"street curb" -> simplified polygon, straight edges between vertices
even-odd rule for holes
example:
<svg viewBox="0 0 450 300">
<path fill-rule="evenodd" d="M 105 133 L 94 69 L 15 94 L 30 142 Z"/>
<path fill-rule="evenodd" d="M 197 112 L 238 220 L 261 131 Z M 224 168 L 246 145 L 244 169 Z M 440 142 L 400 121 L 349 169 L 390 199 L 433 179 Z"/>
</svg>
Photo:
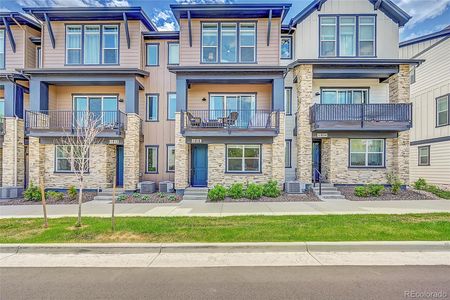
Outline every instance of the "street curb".
<svg viewBox="0 0 450 300">
<path fill-rule="evenodd" d="M 427 241 L 415 241 L 413 242 L 318 242 L 254 243 L 116 243 L 94 244 L 0 244 L 0 253 L 30 253 L 53 254 L 127 254 L 150 253 L 253 253 L 276 252 L 450 252 L 450 241 L 429 242 Z"/>
</svg>

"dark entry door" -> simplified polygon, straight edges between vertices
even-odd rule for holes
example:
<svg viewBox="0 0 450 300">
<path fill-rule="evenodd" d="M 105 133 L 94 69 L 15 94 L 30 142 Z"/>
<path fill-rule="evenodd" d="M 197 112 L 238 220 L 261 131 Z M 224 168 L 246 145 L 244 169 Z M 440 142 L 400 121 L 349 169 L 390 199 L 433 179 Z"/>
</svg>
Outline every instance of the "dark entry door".
<svg viewBox="0 0 450 300">
<path fill-rule="evenodd" d="M 207 186 L 207 173 L 208 167 L 207 162 L 208 160 L 207 145 L 195 144 L 192 147 L 192 186 L 199 187 L 203 187 Z"/>
<path fill-rule="evenodd" d="M 313 180 L 315 179 L 317 182 L 319 179 L 319 174 L 314 170 L 319 170 L 317 171 L 321 172 L 321 142 L 319 141 L 314 141 L 313 144 L 313 154 L 312 152 L 313 159 L 313 163 L 312 168 L 313 166 L 313 172 L 312 177 L 313 175 Z"/>
<path fill-rule="evenodd" d="M 116 186 L 123 186 L 124 174 L 124 147 L 122 146 L 117 146 L 116 151 Z"/>
</svg>

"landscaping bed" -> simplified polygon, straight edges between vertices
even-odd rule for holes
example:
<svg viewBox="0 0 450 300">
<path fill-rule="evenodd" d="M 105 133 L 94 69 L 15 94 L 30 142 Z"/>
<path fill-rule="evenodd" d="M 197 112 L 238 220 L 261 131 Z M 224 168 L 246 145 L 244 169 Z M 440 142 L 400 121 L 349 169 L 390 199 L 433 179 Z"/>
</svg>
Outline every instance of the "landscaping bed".
<svg viewBox="0 0 450 300">
<path fill-rule="evenodd" d="M 401 200 L 432 200 L 439 199 L 438 197 L 430 193 L 419 191 L 409 188 L 405 190 L 401 190 L 396 194 L 392 193 L 391 188 L 385 188 L 385 190 L 381 192 L 380 196 L 376 196 L 360 197 L 355 195 L 355 187 L 337 187 L 337 188 L 347 200 L 356 201 L 378 201 Z"/>
<path fill-rule="evenodd" d="M 224 200 L 212 201 L 208 199 L 207 203 L 208 202 L 309 202 L 322 201 L 311 191 L 301 194 L 291 194 L 283 193 L 277 197 L 271 197 L 263 196 L 260 198 L 253 200 L 245 198 L 240 198 L 234 199 L 230 197 L 226 197 Z"/>
<path fill-rule="evenodd" d="M 15 199 L 8 199 L 0 200 L 0 206 L 3 205 L 42 205 L 41 200 L 27 200 L 23 198 L 17 198 Z M 46 197 L 46 204 L 50 205 L 69 204 L 78 204 L 78 195 L 75 199 L 66 194 L 64 194 L 62 198 L 58 199 L 51 197 Z M 96 192 L 83 192 L 83 203 L 87 202 L 92 201 L 97 194 Z"/>
<path fill-rule="evenodd" d="M 118 195 L 116 199 L 116 203 L 123 203 L 127 204 L 138 203 L 177 203 L 182 200 L 182 196 L 178 195 L 174 193 L 161 193 L 143 194 L 135 193 L 133 194 L 126 194 Z"/>
</svg>

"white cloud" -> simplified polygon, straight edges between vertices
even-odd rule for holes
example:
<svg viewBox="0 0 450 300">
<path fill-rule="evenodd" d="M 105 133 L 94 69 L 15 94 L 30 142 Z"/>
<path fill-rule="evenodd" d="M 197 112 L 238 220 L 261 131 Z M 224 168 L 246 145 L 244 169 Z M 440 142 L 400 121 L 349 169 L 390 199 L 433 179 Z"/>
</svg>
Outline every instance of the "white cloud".
<svg viewBox="0 0 450 300">
<path fill-rule="evenodd" d="M 218 4 L 225 4 L 232 3 L 235 1 L 233 0 L 176 0 L 177 3 L 182 4 L 213 4 L 211 3 Z"/>
<path fill-rule="evenodd" d="M 410 15 L 412 16 L 412 19 L 406 24 L 405 28 L 413 28 L 417 24 L 429 19 L 431 19 L 440 15 L 443 14 L 447 7 L 450 6 L 450 0 L 399 0 L 398 5 Z"/>
<path fill-rule="evenodd" d="M 96 0 L 17 0 L 17 3 L 22 6 L 39 7 L 52 7 L 56 6 L 71 7 L 79 7 L 94 6 L 98 7 L 105 6 L 111 7 L 116 6 L 130 6 L 128 0 L 108 0 L 104 1 Z"/>
<path fill-rule="evenodd" d="M 425 30 L 421 30 L 412 32 L 408 35 L 403 38 L 402 40 L 408 40 L 412 39 L 433 33 L 437 32 L 447 27 L 447 24 L 439 24 L 441 25 L 437 25 L 429 29 Z"/>
</svg>

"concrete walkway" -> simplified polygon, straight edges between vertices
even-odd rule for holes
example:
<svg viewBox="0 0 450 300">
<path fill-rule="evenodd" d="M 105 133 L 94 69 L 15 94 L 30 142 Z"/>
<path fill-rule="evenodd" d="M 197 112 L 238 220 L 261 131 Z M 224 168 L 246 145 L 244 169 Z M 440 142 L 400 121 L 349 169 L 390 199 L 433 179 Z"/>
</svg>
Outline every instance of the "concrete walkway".
<svg viewBox="0 0 450 300">
<path fill-rule="evenodd" d="M 450 200 L 439 200 L 367 201 L 361 202 L 342 200 L 341 201 L 319 202 L 263 202 L 225 203 L 206 203 L 202 201 L 183 201 L 179 203 L 167 204 L 116 204 L 116 216 L 225 216 L 248 215 L 315 215 L 338 214 L 395 214 L 418 213 L 450 212 Z M 42 217 L 42 205 L 18 205 L 16 206 L 0 206 L 0 218 L 11 218 Z M 108 217 L 111 213 L 111 203 L 103 201 L 93 201 L 83 204 L 82 216 L 93 216 Z M 47 205 L 48 217 L 77 216 L 77 205 Z"/>
</svg>

